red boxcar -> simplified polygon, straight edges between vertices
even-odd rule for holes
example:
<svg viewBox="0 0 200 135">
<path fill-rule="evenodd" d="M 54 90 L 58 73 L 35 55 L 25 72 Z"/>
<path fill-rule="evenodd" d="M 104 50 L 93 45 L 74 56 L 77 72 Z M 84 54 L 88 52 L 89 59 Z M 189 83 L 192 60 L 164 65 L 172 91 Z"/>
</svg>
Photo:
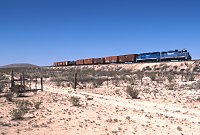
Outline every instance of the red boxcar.
<svg viewBox="0 0 200 135">
<path fill-rule="evenodd" d="M 84 59 L 84 65 L 90 65 L 94 64 L 94 58 L 89 58 L 91 59 Z"/>
<path fill-rule="evenodd" d="M 119 63 L 119 56 L 111 56 L 110 59 L 110 63 Z"/>
<path fill-rule="evenodd" d="M 126 60 L 124 61 L 129 62 L 136 62 L 136 56 L 137 58 L 138 54 L 129 54 L 127 55 L 126 56 Z"/>
<path fill-rule="evenodd" d="M 119 56 L 119 63 L 125 63 L 126 61 L 127 55 L 123 55 Z"/>
<path fill-rule="evenodd" d="M 110 63 L 110 57 L 105 57 L 104 60 L 105 58 L 105 63 L 108 64 Z"/>
<path fill-rule="evenodd" d="M 105 62 L 105 58 L 94 58 L 94 64 L 104 64 Z"/>
<path fill-rule="evenodd" d="M 76 65 L 83 65 L 84 64 L 84 60 L 83 59 L 81 60 L 76 60 Z"/>
</svg>

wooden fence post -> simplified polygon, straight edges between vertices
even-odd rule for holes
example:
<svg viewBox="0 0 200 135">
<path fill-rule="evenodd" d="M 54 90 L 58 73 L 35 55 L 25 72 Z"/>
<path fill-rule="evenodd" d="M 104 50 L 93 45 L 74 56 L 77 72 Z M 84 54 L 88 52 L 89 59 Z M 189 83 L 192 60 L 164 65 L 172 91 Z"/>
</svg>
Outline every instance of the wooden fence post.
<svg viewBox="0 0 200 135">
<path fill-rule="evenodd" d="M 25 77 L 24 72 L 22 74 L 22 78 L 23 88 L 24 92 L 26 90 Z"/>
<path fill-rule="evenodd" d="M 76 91 L 77 83 L 77 72 L 75 72 L 74 79 L 74 88 Z"/>
<path fill-rule="evenodd" d="M 15 85 L 14 82 L 14 73 L 12 69 L 11 76 L 11 88 Z"/>
<path fill-rule="evenodd" d="M 108 82 L 109 80 L 107 75 L 107 77 L 107 88 L 108 86 Z"/>
<path fill-rule="evenodd" d="M 43 91 L 43 77 L 41 77 L 41 91 Z"/>
<path fill-rule="evenodd" d="M 36 76 L 36 82 L 35 83 L 36 87 L 35 85 L 37 91 L 37 84 L 38 78 Z"/>
</svg>

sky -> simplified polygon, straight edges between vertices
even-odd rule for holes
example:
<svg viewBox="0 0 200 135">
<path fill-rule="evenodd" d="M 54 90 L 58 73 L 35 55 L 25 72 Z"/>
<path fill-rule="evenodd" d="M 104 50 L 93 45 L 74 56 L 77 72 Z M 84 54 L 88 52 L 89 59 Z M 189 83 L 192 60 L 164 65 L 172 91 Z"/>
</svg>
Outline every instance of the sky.
<svg viewBox="0 0 200 135">
<path fill-rule="evenodd" d="M 73 60 L 85 58 L 100 57 L 136 53 L 150 52 L 155 51 L 162 51 L 187 48 L 194 60 L 200 58 L 200 0 L 0 0 L 0 45 L 1 49 L 0 56 L 0 66 L 13 63 L 29 63 L 39 65 L 41 66 L 50 65 L 55 61 L 60 61 Z"/>
</svg>

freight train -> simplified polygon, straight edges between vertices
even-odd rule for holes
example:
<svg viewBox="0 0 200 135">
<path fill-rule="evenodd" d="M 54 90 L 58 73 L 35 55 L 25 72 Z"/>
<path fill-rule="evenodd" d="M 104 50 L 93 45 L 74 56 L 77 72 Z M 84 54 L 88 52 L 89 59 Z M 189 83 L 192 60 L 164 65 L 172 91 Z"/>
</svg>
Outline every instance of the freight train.
<svg viewBox="0 0 200 135">
<path fill-rule="evenodd" d="M 191 60 L 192 58 L 189 52 L 185 49 L 181 50 L 176 50 L 157 52 L 152 52 L 136 54 L 131 54 L 116 56 L 112 56 L 100 58 L 96 58 L 82 59 L 74 61 L 69 61 L 55 62 L 54 61 L 53 66 L 59 67 L 57 66 L 65 66 L 82 65 L 94 65 L 103 64 L 120 63 L 131 63 L 148 62 L 157 62 L 166 61 L 170 61 L 177 60 L 175 61 Z"/>
</svg>

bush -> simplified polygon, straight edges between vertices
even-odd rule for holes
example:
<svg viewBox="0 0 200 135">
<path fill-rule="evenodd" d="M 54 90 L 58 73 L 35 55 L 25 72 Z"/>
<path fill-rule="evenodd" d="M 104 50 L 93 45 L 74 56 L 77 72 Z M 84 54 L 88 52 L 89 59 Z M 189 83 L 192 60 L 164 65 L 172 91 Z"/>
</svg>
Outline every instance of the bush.
<svg viewBox="0 0 200 135">
<path fill-rule="evenodd" d="M 23 119 L 23 117 L 27 112 L 27 111 L 19 109 L 15 109 L 10 112 L 10 113 L 12 116 L 12 120 L 19 120 Z"/>
<path fill-rule="evenodd" d="M 196 89 L 200 89 L 200 81 L 197 81 L 196 84 Z"/>
<path fill-rule="evenodd" d="M 172 84 L 167 85 L 167 89 L 170 90 L 174 90 L 174 88 L 175 84 L 171 83 Z"/>
<path fill-rule="evenodd" d="M 169 82 L 171 83 L 174 78 L 174 75 L 169 74 L 167 77 Z"/>
<path fill-rule="evenodd" d="M 13 101 L 13 96 L 15 95 L 11 92 L 10 92 L 6 94 L 5 95 L 6 99 L 11 102 Z"/>
<path fill-rule="evenodd" d="M 74 105 L 72 106 L 81 106 L 80 103 L 80 98 L 73 96 L 70 98 L 70 102 Z"/>
<path fill-rule="evenodd" d="M 93 82 L 92 82 L 95 87 L 102 86 L 104 82 L 105 80 L 106 82 L 106 79 L 98 78 L 99 79 L 94 79 Z"/>
<path fill-rule="evenodd" d="M 152 80 L 150 81 L 155 81 L 156 79 L 156 73 L 152 73 L 154 72 L 150 73 L 147 73 L 147 76 Z"/>
<path fill-rule="evenodd" d="M 130 96 L 131 96 L 132 99 L 138 99 L 139 91 L 135 89 L 131 86 L 128 86 L 126 90 L 127 94 Z"/>
<path fill-rule="evenodd" d="M 35 109 L 40 109 L 40 107 L 42 103 L 41 101 L 37 102 L 34 102 L 34 105 Z"/>
<path fill-rule="evenodd" d="M 188 74 L 188 81 L 194 81 L 195 79 L 195 78 L 194 74 L 190 74 L 189 76 Z"/>
<path fill-rule="evenodd" d="M 200 95 L 198 98 L 197 96 L 197 101 L 199 101 L 200 103 Z"/>
<path fill-rule="evenodd" d="M 16 104 L 19 109 L 22 110 L 29 110 L 29 108 L 32 104 L 32 103 L 26 100 L 21 100 L 23 101 L 18 101 Z"/>
</svg>

